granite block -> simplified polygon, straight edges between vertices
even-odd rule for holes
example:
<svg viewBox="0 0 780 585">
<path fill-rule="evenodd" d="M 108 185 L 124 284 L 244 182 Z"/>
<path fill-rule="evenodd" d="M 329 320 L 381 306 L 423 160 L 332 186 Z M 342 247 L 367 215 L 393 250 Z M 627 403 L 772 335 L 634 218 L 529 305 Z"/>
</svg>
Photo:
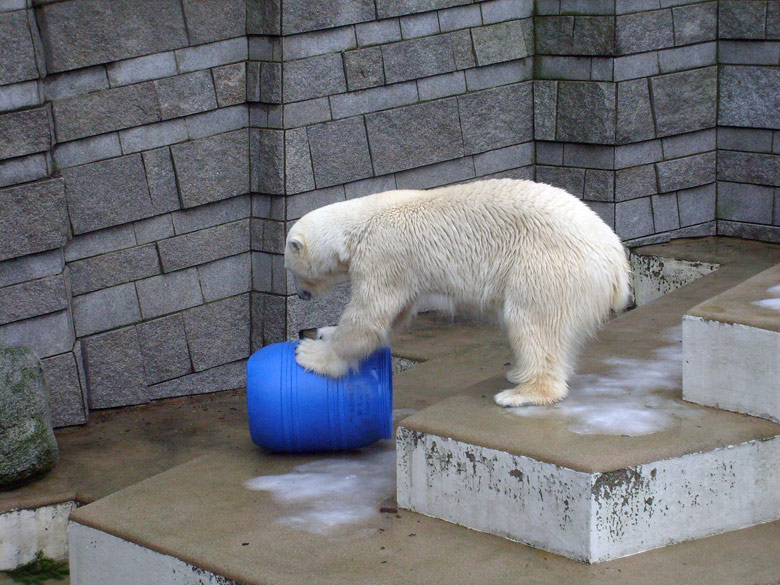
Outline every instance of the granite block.
<svg viewBox="0 0 780 585">
<path fill-rule="evenodd" d="M 317 2 L 311 2 L 307 0 L 293 0 L 282 3 L 282 11 L 283 35 L 330 28 L 374 20 L 376 16 L 373 0 L 321 0 Z"/>
<path fill-rule="evenodd" d="M 290 36 L 282 37 L 284 60 L 289 61 L 313 56 L 350 50 L 356 48 L 356 37 L 353 27 L 347 26 L 304 33 Z M 273 60 L 269 56 L 263 60 Z"/>
<path fill-rule="evenodd" d="M 592 82 L 560 81 L 559 85 L 558 98 L 558 115 L 556 135 L 558 140 L 569 142 L 579 142 L 609 144 L 615 140 L 616 98 L 616 89 L 614 83 Z"/>
<path fill-rule="evenodd" d="M 481 66 L 528 57 L 534 50 L 532 39 L 525 39 L 523 22 L 518 19 L 491 25 L 479 27 L 472 30 L 472 36 L 477 65 Z"/>
<path fill-rule="evenodd" d="M 50 173 L 50 163 L 46 153 L 41 153 L 0 161 L 0 187 L 4 187 L 46 178 Z"/>
<path fill-rule="evenodd" d="M 238 221 L 178 236 L 158 242 L 158 248 L 163 271 L 167 273 L 181 270 L 193 266 L 210 262 L 217 259 L 235 255 L 249 250 L 249 219 Z"/>
<path fill-rule="evenodd" d="M 0 240 L 0 261 L 61 247 L 66 243 L 69 235 L 69 226 L 66 207 L 64 183 L 62 179 L 53 179 L 0 190 L 0 232 L 3 236 Z"/>
<path fill-rule="evenodd" d="M 313 171 L 309 139 L 305 127 L 292 130 L 288 130 L 285 134 L 285 174 L 286 180 L 285 187 L 288 194 L 303 192 L 315 189 L 315 183 Z M 336 162 L 341 165 L 341 160 Z"/>
<path fill-rule="evenodd" d="M 724 181 L 750 183 L 762 185 L 780 186 L 780 156 L 772 154 L 749 153 L 724 150 L 718 151 L 717 171 L 718 181 Z"/>
<path fill-rule="evenodd" d="M 0 30 L 4 31 L 0 39 L 0 85 L 5 85 L 37 78 L 38 76 L 33 39 L 29 27 L 26 11 L 20 10 L 0 13 Z"/>
<path fill-rule="evenodd" d="M 647 235 L 654 232 L 653 216 L 650 196 L 621 202 L 615 204 L 615 232 L 623 239 L 631 239 Z"/>
<path fill-rule="evenodd" d="M 283 63 L 283 99 L 285 103 L 315 98 L 345 92 L 346 84 L 343 64 L 341 55 L 336 53 L 317 56 Z"/>
<path fill-rule="evenodd" d="M 655 128 L 648 82 L 645 78 L 617 83 L 617 120 L 616 139 L 618 143 L 636 142 L 655 138 Z"/>
<path fill-rule="evenodd" d="M 718 121 L 720 125 L 780 129 L 780 68 L 775 68 L 752 66 L 729 66 L 721 66 L 719 80 L 719 92 Z"/>
<path fill-rule="evenodd" d="M 182 206 L 186 208 L 229 198 L 249 192 L 249 148 L 246 129 L 231 132 L 176 145 L 171 147 Z"/>
<path fill-rule="evenodd" d="M 141 350 L 146 383 L 150 385 L 191 373 L 192 369 L 184 326 L 184 319 L 181 313 L 145 322 L 137 325 L 137 335 Z"/>
<path fill-rule="evenodd" d="M 371 158 L 369 152 L 365 126 L 362 118 L 356 117 L 308 127 L 308 138 L 311 151 L 311 160 L 317 189 L 368 177 L 373 174 Z M 376 147 L 373 151 L 374 157 L 378 156 Z"/>
<path fill-rule="evenodd" d="M 153 81 L 138 84 L 109 89 L 59 100 L 53 103 L 53 110 L 57 140 L 62 142 L 151 123 L 162 120 Z"/>
<path fill-rule="evenodd" d="M 190 268 L 182 271 L 156 276 L 136 282 L 136 286 L 143 319 L 148 319 L 183 310 L 204 303 L 196 268 Z"/>
<path fill-rule="evenodd" d="M 246 35 L 246 3 L 242 0 L 181 0 L 190 44 L 195 45 L 217 41 Z"/>
<path fill-rule="evenodd" d="M 184 311 L 184 323 L 194 371 L 201 371 L 227 363 L 249 357 L 250 332 L 249 295 L 246 294 L 210 303 Z"/>
<path fill-rule="evenodd" d="M 73 262 L 68 264 L 72 294 L 79 295 L 152 276 L 160 273 L 160 266 L 155 244 L 150 244 L 109 253 Z"/>
<path fill-rule="evenodd" d="M 214 68 L 212 72 L 214 80 L 217 102 L 219 107 L 225 107 L 243 103 L 246 101 L 246 65 L 243 63 L 234 63 Z"/>
<path fill-rule="evenodd" d="M 157 92 L 161 115 L 163 120 L 185 116 L 217 108 L 216 94 L 212 77 L 210 71 L 202 70 L 154 81 Z"/>
<path fill-rule="evenodd" d="M 615 172 L 608 170 L 602 170 L 586 169 L 583 198 L 590 201 L 611 202 L 615 201 Z"/>
<path fill-rule="evenodd" d="M 87 421 L 84 400 L 75 359 L 73 352 L 69 352 L 42 360 L 44 379 L 50 393 L 50 399 L 52 426 L 56 428 L 66 426 L 83 424 Z"/>
<path fill-rule="evenodd" d="M 775 189 L 771 187 L 738 183 L 719 181 L 717 185 L 717 218 L 726 220 L 765 224 L 772 224 L 773 220 L 774 193 Z"/>
<path fill-rule="evenodd" d="M 329 97 L 333 118 L 338 119 L 397 107 L 410 104 L 418 101 L 417 83 L 411 82 L 399 83 L 388 86 L 373 88 Z"/>
<path fill-rule="evenodd" d="M 565 167 L 544 166 L 537 164 L 536 171 L 536 181 L 561 188 L 579 198 L 583 197 L 585 182 L 585 169 L 581 169 Z"/>
<path fill-rule="evenodd" d="M 284 132 L 273 130 L 264 130 L 252 128 L 249 135 L 250 165 L 250 176 L 251 190 L 271 194 L 284 194 Z"/>
<path fill-rule="evenodd" d="M 150 55 L 109 63 L 102 77 L 108 76 L 108 80 L 112 87 L 127 85 L 177 75 L 177 66 L 173 50 L 167 52 Z"/>
<path fill-rule="evenodd" d="M 716 188 L 715 184 L 704 185 L 704 186 L 680 191 L 677 193 L 680 223 L 681 227 L 699 224 L 706 222 L 713 221 L 716 217 Z"/>
<path fill-rule="evenodd" d="M 76 335 L 80 337 L 135 323 L 141 320 L 138 297 L 134 286 L 131 282 L 117 286 L 103 289 L 73 298 L 73 319 Z"/>
<path fill-rule="evenodd" d="M 716 178 L 716 159 L 715 152 L 710 152 L 667 161 L 656 164 L 658 179 L 659 192 L 666 192 L 686 189 L 714 182 Z"/>
<path fill-rule="evenodd" d="M 53 155 L 54 163 L 61 169 L 115 157 L 122 155 L 119 137 L 117 133 L 111 133 L 83 139 L 58 145 L 54 149 Z"/>
<path fill-rule="evenodd" d="M 147 401 L 145 394 L 146 382 L 143 365 L 143 358 L 135 326 L 117 330 L 83 339 L 83 354 L 87 381 L 89 405 L 91 409 L 109 408 L 143 403 Z"/>
<path fill-rule="evenodd" d="M 49 106 L 19 111 L 0 115 L 0 160 L 17 157 L 49 150 L 52 145 L 49 118 Z"/>
<path fill-rule="evenodd" d="M 655 231 L 662 232 L 678 229 L 680 225 L 676 193 L 668 193 L 670 194 L 656 195 L 652 197 L 652 205 Z"/>
<path fill-rule="evenodd" d="M 396 181 L 398 189 L 427 189 L 466 181 L 475 177 L 475 170 L 473 160 L 468 156 L 463 158 L 447 161 L 396 173 Z"/>
<path fill-rule="evenodd" d="M 532 82 L 517 84 L 473 93 L 457 98 L 459 107 L 465 154 L 472 154 L 533 140 L 533 105 Z"/>
<path fill-rule="evenodd" d="M 171 214 L 175 233 L 179 235 L 248 218 L 251 213 L 251 203 L 248 196 L 243 196 L 175 212 Z"/>
<path fill-rule="evenodd" d="M 73 0 L 67 3 L 46 4 L 38 8 L 36 15 L 44 42 L 47 70 L 51 72 L 75 69 L 155 53 L 159 53 L 187 45 L 185 25 L 180 3 L 176 0 L 161 0 L 156 3 L 153 11 L 133 0 Z M 121 23 L 120 34 L 117 30 L 117 23 Z"/>
<path fill-rule="evenodd" d="M 685 6 L 679 6 L 672 8 L 674 27 L 675 45 L 684 45 L 715 40 L 717 33 L 717 22 L 718 2 L 704 2 Z"/>
<path fill-rule="evenodd" d="M 450 35 L 437 35 L 382 46 L 381 50 L 384 64 L 386 80 L 388 84 L 454 71 L 456 67 Z"/>
<path fill-rule="evenodd" d="M 382 58 L 382 50 L 378 47 L 372 47 L 348 52 L 344 53 L 344 62 L 348 87 L 349 91 L 353 91 L 378 86 L 384 84 L 384 74 Z"/>
<path fill-rule="evenodd" d="M 658 192 L 656 173 L 653 163 L 630 168 L 617 170 L 615 177 L 615 201 L 623 201 L 655 194 Z"/>
<path fill-rule="evenodd" d="M 77 236 L 67 242 L 64 252 L 66 262 L 72 262 L 80 259 L 121 249 L 135 246 L 137 242 L 132 224 L 123 225 Z"/>
<path fill-rule="evenodd" d="M 381 175 L 463 156 L 464 152 L 456 98 L 447 98 L 365 116 L 375 173 Z M 409 128 L 416 128 L 416 132 L 409 132 Z"/>
<path fill-rule="evenodd" d="M 718 25 L 718 34 L 721 39 L 749 39 L 753 40 L 765 38 L 767 2 L 762 0 L 720 0 L 719 4 Z"/>
<path fill-rule="evenodd" d="M 659 76 L 651 79 L 651 87 L 657 136 L 665 136 L 714 127 L 716 123 L 716 98 L 718 81 L 716 67 L 705 68 Z"/>
<path fill-rule="evenodd" d="M 616 16 L 615 40 L 617 53 L 621 55 L 643 52 L 666 48 L 674 46 L 674 29 L 671 9 L 666 9 Z"/>
<path fill-rule="evenodd" d="M 135 154 L 65 169 L 62 174 L 65 180 L 68 206 L 74 233 L 78 234 L 125 223 L 154 215 L 155 211 L 152 205 L 141 155 Z M 112 193 L 113 197 L 105 197 L 106 192 Z"/>
<path fill-rule="evenodd" d="M 0 343 L 7 345 L 19 345 L 31 347 L 41 359 L 66 352 L 72 350 L 75 339 L 73 331 L 73 325 L 68 311 L 61 311 L 0 326 Z"/>
<path fill-rule="evenodd" d="M 0 288 L 32 280 L 62 273 L 64 266 L 64 260 L 60 250 L 57 250 L 38 254 L 34 254 L 0 262 Z"/>
<path fill-rule="evenodd" d="M 252 286 L 252 269 L 249 252 L 199 265 L 198 270 L 204 301 L 209 302 L 249 292 Z"/>
<path fill-rule="evenodd" d="M 170 149 L 166 148 L 146 151 L 142 154 L 152 206 L 157 214 L 177 210 L 180 206 L 175 174 L 171 157 Z"/>
<path fill-rule="evenodd" d="M 438 34 L 440 32 L 438 14 L 433 12 L 417 14 L 407 16 L 403 16 L 399 19 L 401 28 L 402 36 L 405 39 L 409 39 Z"/>
<path fill-rule="evenodd" d="M 68 296 L 65 289 L 65 283 L 62 275 L 56 275 L 17 284 L 0 289 L 0 324 L 26 319 L 37 316 L 64 310 L 68 308 Z"/>
</svg>

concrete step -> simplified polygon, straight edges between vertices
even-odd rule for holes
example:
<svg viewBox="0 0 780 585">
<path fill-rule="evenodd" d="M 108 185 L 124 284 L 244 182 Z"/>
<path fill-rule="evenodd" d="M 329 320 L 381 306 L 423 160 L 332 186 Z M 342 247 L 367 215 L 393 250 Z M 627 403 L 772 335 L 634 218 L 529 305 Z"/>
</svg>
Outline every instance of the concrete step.
<svg viewBox="0 0 780 585">
<path fill-rule="evenodd" d="M 71 578 L 72 585 L 145 585 L 151 583 L 186 585 L 298 585 L 304 582 L 315 585 L 480 583 L 486 585 L 520 584 L 547 585 L 573 584 L 626 585 L 677 583 L 708 585 L 775 583 L 780 581 L 776 552 L 780 537 L 779 522 L 591 566 L 494 536 L 396 508 L 394 500 L 394 449 L 391 441 L 355 454 L 288 457 L 270 455 L 250 446 L 204 456 L 74 511 L 70 526 Z"/>
<path fill-rule="evenodd" d="M 499 408 L 492 403 L 492 395 L 509 386 L 501 375 L 477 384 L 404 420 L 398 431 L 398 502 L 400 507 L 519 541 L 578 560 L 596 563 L 780 518 L 780 487 L 774 478 L 780 465 L 780 426 L 765 420 L 704 407 L 682 401 L 682 316 L 693 306 L 724 291 L 767 267 L 776 258 L 745 255 L 736 262 L 725 257 L 720 269 L 610 322 L 583 355 L 568 398 L 550 407 Z"/>
<path fill-rule="evenodd" d="M 780 421 L 780 263 L 691 309 L 683 318 L 683 398 L 693 402 Z"/>
</svg>

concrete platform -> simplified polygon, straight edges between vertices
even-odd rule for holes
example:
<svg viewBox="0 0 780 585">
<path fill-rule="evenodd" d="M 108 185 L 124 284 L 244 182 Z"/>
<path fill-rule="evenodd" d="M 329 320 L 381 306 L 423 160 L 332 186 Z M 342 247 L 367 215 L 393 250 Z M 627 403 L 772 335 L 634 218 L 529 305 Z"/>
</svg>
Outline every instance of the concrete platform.
<svg viewBox="0 0 780 585">
<path fill-rule="evenodd" d="M 75 511 L 71 528 L 71 582 L 75 585 L 137 585 L 146 583 L 276 585 L 368 583 L 376 584 L 465 583 L 497 584 L 522 583 L 541 585 L 685 583 L 693 584 L 777 583 L 780 575 L 776 553 L 780 537 L 780 522 L 596 565 L 588 565 L 504 539 L 396 508 L 393 495 L 391 442 L 360 454 L 332 457 L 277 457 L 250 447 L 202 457 Z M 334 498 L 334 493 L 349 494 L 349 498 Z M 371 474 L 374 482 L 361 481 Z"/>
<path fill-rule="evenodd" d="M 610 322 L 584 353 L 567 399 L 551 407 L 498 408 L 491 397 L 508 385 L 502 376 L 487 380 L 404 420 L 398 432 L 398 503 L 404 508 L 526 543 L 587 562 L 598 562 L 780 518 L 780 487 L 774 478 L 780 465 L 780 426 L 762 420 L 695 405 L 681 401 L 682 365 L 681 318 L 693 305 L 724 291 L 766 267 L 774 259 L 742 253 L 736 263 L 730 255 L 720 259 L 721 269 Z"/>
<path fill-rule="evenodd" d="M 93 413 L 87 426 L 57 431 L 62 458 L 57 468 L 45 479 L 11 492 L 0 492 L 0 515 L 69 500 L 84 505 L 73 516 L 86 529 L 75 536 L 80 544 L 73 552 L 73 585 L 92 577 L 78 569 L 80 550 L 92 571 L 115 567 L 100 583 L 186 583 L 227 582 L 276 584 L 295 583 L 443 583 L 606 583 L 779 584 L 780 521 L 593 565 L 588 565 L 508 540 L 398 509 L 393 496 L 392 443 L 366 454 L 339 458 L 270 456 L 249 443 L 243 391 L 169 400 L 139 407 Z M 395 378 L 395 409 L 400 419 L 503 375 L 511 353 L 494 327 L 423 317 L 393 345 L 394 353 L 420 363 Z M 732 278 L 744 278 L 779 261 L 780 247 L 731 239 L 705 238 L 646 247 L 648 254 L 732 265 L 729 281 L 721 283 L 720 270 L 707 276 L 713 295 L 733 285 Z M 318 519 L 317 527 L 333 515 L 333 508 L 307 505 L 297 498 L 284 499 L 291 481 L 303 488 L 313 478 L 320 487 L 317 503 L 332 502 L 332 492 L 355 493 L 333 479 L 339 475 L 377 478 L 356 490 L 370 495 L 350 521 L 325 534 L 304 530 L 296 518 Z M 679 435 L 679 441 L 696 440 L 707 446 L 707 428 L 698 435 Z M 651 435 L 620 438 L 638 449 Z M 137 559 L 130 569 L 120 567 L 119 554 Z M 707 292 L 698 289 L 689 299 L 690 308 Z M 647 448 L 653 455 L 661 452 L 653 441 Z M 700 280 L 674 293 L 686 294 Z M 351 508 L 340 500 L 335 512 Z M 253 490 L 243 482 L 257 478 Z M 615 455 L 623 448 L 616 442 Z"/>
<path fill-rule="evenodd" d="M 684 316 L 683 327 L 684 364 L 683 371 L 683 397 L 688 401 L 780 421 L 780 263 L 693 308 Z"/>
</svg>

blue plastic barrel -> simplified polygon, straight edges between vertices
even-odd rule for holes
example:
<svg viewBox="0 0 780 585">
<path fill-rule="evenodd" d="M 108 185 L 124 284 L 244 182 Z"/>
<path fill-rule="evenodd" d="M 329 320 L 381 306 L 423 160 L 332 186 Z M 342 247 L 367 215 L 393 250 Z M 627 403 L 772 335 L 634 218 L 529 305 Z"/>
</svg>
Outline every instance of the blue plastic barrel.
<svg viewBox="0 0 780 585">
<path fill-rule="evenodd" d="M 247 399 L 250 435 L 256 445 L 275 452 L 332 451 L 356 449 L 370 444 L 378 440 L 392 438 L 392 368 L 390 350 L 386 348 L 379 349 L 360 363 L 360 369 L 340 379 L 334 379 L 304 370 L 295 360 L 296 342 L 284 342 L 266 346 L 252 355 L 247 363 Z"/>
</svg>

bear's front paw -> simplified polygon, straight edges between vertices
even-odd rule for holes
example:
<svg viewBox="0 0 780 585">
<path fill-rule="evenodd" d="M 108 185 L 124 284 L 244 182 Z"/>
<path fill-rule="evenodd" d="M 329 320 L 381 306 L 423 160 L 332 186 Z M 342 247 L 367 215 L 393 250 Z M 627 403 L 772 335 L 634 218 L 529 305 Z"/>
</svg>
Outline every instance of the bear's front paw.
<svg viewBox="0 0 780 585">
<path fill-rule="evenodd" d="M 319 340 L 323 340 L 327 341 L 332 337 L 335 332 L 337 328 L 336 326 L 330 326 L 318 328 L 316 334 L 315 339 Z"/>
<path fill-rule="evenodd" d="M 349 370 L 349 364 L 345 361 L 337 356 L 328 342 L 321 340 L 305 339 L 300 341 L 296 349 L 296 362 L 306 370 L 334 378 L 340 378 L 346 375 Z"/>
</svg>

